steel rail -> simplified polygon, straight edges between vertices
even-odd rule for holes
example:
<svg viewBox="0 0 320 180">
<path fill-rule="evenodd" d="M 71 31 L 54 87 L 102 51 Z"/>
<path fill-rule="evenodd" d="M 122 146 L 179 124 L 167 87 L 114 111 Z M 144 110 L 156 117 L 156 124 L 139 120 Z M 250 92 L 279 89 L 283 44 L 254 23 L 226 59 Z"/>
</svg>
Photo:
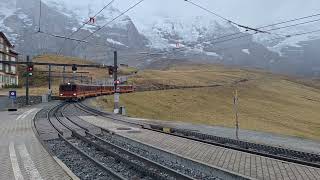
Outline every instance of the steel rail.
<svg viewBox="0 0 320 180">
<path fill-rule="evenodd" d="M 72 120 L 67 116 L 65 116 L 63 112 L 61 112 L 62 116 L 67 119 L 72 123 L 77 126 L 85 130 L 86 135 L 87 135 L 91 138 L 87 138 L 82 136 L 71 128 L 66 126 L 69 130 L 71 130 L 74 135 L 75 136 L 80 139 L 83 140 L 92 145 L 98 149 L 112 156 L 113 157 L 128 164 L 136 170 L 153 177 L 157 179 L 165 179 L 160 175 L 155 173 L 148 170 L 149 167 L 153 167 L 157 168 L 160 172 L 164 172 L 173 177 L 180 180 L 184 180 L 191 179 L 189 180 L 194 180 L 196 179 L 192 177 L 181 173 L 168 167 L 162 165 L 158 163 L 141 156 L 135 153 L 129 151 L 119 146 L 109 142 L 89 132 L 87 128 L 80 125 Z M 116 149 L 116 151 L 120 152 L 129 156 L 145 164 L 144 166 L 140 165 L 129 160 L 119 154 L 115 153 L 109 149 Z M 101 143 L 94 142 L 91 140 L 99 141 Z M 108 148 L 102 147 L 104 146 L 108 146 Z"/>
<path fill-rule="evenodd" d="M 58 118 L 57 114 L 56 114 L 59 109 L 65 105 L 65 103 L 62 103 L 54 107 L 47 112 L 47 118 L 52 126 L 57 130 L 59 137 L 65 141 L 65 142 L 82 155 L 91 161 L 99 167 L 108 173 L 108 175 L 110 175 L 114 177 L 116 179 L 122 180 L 126 180 L 126 178 L 122 177 L 122 176 L 115 172 L 111 169 L 105 166 L 101 163 L 94 159 L 86 153 L 77 147 L 75 146 L 68 140 L 63 136 L 63 132 L 51 121 L 50 114 L 53 114 L 58 121 L 63 125 Z"/>
</svg>

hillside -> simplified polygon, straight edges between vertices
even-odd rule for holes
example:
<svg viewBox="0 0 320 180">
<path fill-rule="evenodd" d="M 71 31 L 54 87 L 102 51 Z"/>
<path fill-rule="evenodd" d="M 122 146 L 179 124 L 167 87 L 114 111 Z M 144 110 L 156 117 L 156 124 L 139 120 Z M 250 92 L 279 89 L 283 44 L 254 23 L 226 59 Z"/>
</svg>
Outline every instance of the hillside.
<svg viewBox="0 0 320 180">
<path fill-rule="evenodd" d="M 139 87 L 141 85 L 156 89 L 160 86 L 175 85 L 171 88 L 179 88 L 183 87 L 185 89 L 175 89 L 160 91 L 151 91 L 122 95 L 120 99 L 122 105 L 126 106 L 129 116 L 156 119 L 206 124 L 218 126 L 234 127 L 233 96 L 233 92 L 236 88 L 239 92 L 239 114 L 240 128 L 252 130 L 262 131 L 320 140 L 320 124 L 319 120 L 320 114 L 319 110 L 320 106 L 320 90 L 301 83 L 302 80 L 298 80 L 257 70 L 256 71 L 244 70 L 219 66 L 198 65 L 188 66 L 179 65 L 164 71 L 156 70 L 151 70 L 138 73 L 138 75 L 131 80 Z M 109 110 L 112 108 L 112 97 L 101 97 L 97 103 Z M 185 88 L 189 86 L 200 86 L 196 88 Z M 217 85 L 212 87 L 199 87 L 202 86 L 210 86 Z"/>
</svg>

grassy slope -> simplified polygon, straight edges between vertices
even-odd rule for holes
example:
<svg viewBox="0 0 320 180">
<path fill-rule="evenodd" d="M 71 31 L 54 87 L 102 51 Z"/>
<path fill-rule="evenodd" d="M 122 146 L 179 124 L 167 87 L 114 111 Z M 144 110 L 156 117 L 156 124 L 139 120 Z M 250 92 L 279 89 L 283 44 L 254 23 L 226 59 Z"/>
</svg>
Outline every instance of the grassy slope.
<svg viewBox="0 0 320 180">
<path fill-rule="evenodd" d="M 246 129 L 262 131 L 295 136 L 314 139 L 320 139 L 320 123 L 319 119 L 320 115 L 320 90 L 290 80 L 286 77 L 278 76 L 263 72 L 231 69 L 220 66 L 193 66 L 191 67 L 184 67 L 174 68 L 168 71 L 148 71 L 140 74 L 132 80 L 137 83 L 152 85 L 152 83 L 168 83 L 170 78 L 175 83 L 182 85 L 198 84 L 202 85 L 215 84 L 220 84 L 224 86 L 209 88 L 199 88 L 180 90 L 175 90 L 144 92 L 122 95 L 121 98 L 121 104 L 126 105 L 129 116 L 158 119 L 173 120 L 222 126 L 234 127 L 234 116 L 232 102 L 234 88 L 239 90 L 239 97 L 240 127 Z M 107 97 L 97 102 L 109 108 L 112 108 L 112 97 Z M 240 79 L 247 79 L 250 81 L 239 83 L 234 83 Z"/>
</svg>

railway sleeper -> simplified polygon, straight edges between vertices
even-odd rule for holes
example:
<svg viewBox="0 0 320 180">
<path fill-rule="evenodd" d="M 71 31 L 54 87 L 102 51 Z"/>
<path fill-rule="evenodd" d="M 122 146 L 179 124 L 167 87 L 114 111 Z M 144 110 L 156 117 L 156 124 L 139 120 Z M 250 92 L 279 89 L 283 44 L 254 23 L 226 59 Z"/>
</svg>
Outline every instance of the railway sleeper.
<svg viewBox="0 0 320 180">
<path fill-rule="evenodd" d="M 157 173 L 151 170 L 153 169 L 151 168 L 146 165 L 141 165 L 138 160 L 133 159 L 132 160 L 128 154 L 126 159 L 123 152 L 122 151 L 122 155 L 114 152 L 110 149 L 116 149 L 110 146 L 108 148 L 102 147 L 104 146 L 97 143 L 98 142 L 93 142 L 92 139 L 88 139 L 88 137 L 79 136 L 78 134 L 75 134 L 75 138 L 76 137 L 95 147 L 98 150 L 106 154 L 107 155 L 112 157 L 115 158 L 116 162 L 120 163 L 121 162 L 128 165 L 133 169 L 145 176 L 153 177 L 155 179 L 163 180 L 167 179 L 167 177 L 163 177 L 159 172 Z"/>
</svg>

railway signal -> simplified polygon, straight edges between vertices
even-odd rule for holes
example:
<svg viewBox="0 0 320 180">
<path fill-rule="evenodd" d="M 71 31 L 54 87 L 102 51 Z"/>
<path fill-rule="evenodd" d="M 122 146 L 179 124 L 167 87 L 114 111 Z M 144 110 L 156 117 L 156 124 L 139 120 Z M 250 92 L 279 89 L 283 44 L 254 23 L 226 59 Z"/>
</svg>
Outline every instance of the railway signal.
<svg viewBox="0 0 320 180">
<path fill-rule="evenodd" d="M 29 64 L 27 67 L 27 76 L 32 76 L 33 74 L 33 72 L 34 68 L 32 64 Z"/>
<path fill-rule="evenodd" d="M 113 69 L 113 67 L 110 67 L 108 70 L 109 75 L 112 76 L 114 72 Z"/>
<path fill-rule="evenodd" d="M 77 69 L 77 65 L 75 64 L 72 65 L 73 77 L 73 82 L 75 82 L 75 76 Z"/>
<path fill-rule="evenodd" d="M 72 71 L 75 72 L 77 71 L 77 66 L 78 65 L 74 64 L 72 66 Z"/>
</svg>

